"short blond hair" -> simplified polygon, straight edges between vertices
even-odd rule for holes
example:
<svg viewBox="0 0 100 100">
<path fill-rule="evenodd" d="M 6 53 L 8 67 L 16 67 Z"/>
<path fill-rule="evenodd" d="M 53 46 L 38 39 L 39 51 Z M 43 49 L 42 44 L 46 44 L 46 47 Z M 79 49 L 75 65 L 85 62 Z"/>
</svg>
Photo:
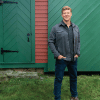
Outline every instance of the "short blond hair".
<svg viewBox="0 0 100 100">
<path fill-rule="evenodd" d="M 72 10 L 69 6 L 65 6 L 61 9 L 63 10 L 61 11 L 63 15 L 63 11 L 66 10 L 70 10 L 72 14 Z"/>
</svg>

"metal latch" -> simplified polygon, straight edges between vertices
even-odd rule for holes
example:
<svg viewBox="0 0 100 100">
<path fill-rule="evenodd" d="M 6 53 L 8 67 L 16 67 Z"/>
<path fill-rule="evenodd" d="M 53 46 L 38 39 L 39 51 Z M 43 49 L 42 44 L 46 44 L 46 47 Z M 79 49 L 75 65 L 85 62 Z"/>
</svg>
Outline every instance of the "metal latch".
<svg viewBox="0 0 100 100">
<path fill-rule="evenodd" d="M 20 51 L 15 51 L 7 50 L 3 50 L 3 48 L 1 48 L 1 54 L 3 54 L 5 52 L 17 52 L 18 53 Z"/>
<path fill-rule="evenodd" d="M 4 1 L 0 0 L 0 5 L 6 3 L 12 3 L 10 4 L 14 3 L 18 4 L 18 2 L 6 1 Z"/>
<path fill-rule="evenodd" d="M 30 34 L 28 32 L 27 37 L 28 37 L 28 41 L 29 43 L 29 38 Z"/>
</svg>

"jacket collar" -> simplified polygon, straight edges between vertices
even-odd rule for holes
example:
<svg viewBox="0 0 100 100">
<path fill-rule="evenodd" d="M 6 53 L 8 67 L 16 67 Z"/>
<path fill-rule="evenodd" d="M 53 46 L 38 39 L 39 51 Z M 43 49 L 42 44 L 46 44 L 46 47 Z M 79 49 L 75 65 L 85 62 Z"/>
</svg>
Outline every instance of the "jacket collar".
<svg viewBox="0 0 100 100">
<path fill-rule="evenodd" d="M 61 25 L 65 26 L 65 23 L 63 21 L 63 19 L 59 24 L 60 27 Z M 71 22 L 72 27 L 74 28 L 75 26 L 75 24 Z"/>
</svg>

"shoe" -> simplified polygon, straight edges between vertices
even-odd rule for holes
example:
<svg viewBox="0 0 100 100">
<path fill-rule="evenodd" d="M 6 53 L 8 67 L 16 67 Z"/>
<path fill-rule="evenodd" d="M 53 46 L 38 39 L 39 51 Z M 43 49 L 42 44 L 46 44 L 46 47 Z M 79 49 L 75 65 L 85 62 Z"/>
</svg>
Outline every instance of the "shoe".
<svg viewBox="0 0 100 100">
<path fill-rule="evenodd" d="M 77 97 L 72 97 L 71 95 L 71 100 L 79 100 L 79 98 Z"/>
</svg>

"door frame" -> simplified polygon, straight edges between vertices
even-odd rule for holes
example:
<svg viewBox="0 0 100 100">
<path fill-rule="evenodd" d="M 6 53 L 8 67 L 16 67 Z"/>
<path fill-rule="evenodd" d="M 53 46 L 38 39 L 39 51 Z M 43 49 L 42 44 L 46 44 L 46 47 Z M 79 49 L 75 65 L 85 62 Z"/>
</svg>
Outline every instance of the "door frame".
<svg viewBox="0 0 100 100">
<path fill-rule="evenodd" d="M 31 0 L 31 26 L 32 40 L 32 44 L 31 42 L 32 46 L 31 45 L 32 49 L 32 54 L 31 52 L 32 56 L 31 55 L 32 59 L 32 62 L 30 63 L 35 63 L 35 0 Z M 33 13 L 32 14 L 32 12 L 33 12 Z"/>
</svg>

